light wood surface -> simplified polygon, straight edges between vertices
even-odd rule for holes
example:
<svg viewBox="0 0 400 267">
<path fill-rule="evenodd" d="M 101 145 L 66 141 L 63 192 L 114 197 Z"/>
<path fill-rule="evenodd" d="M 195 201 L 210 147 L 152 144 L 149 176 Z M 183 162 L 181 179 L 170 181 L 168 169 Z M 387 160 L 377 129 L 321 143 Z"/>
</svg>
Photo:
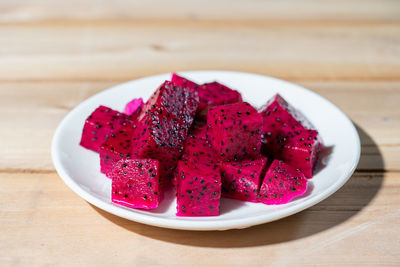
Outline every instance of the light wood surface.
<svg viewBox="0 0 400 267">
<path fill-rule="evenodd" d="M 126 1 L 98 1 L 2 0 L 0 4 L 0 201 L 0 266 L 89 266 L 112 265 L 145 266 L 181 264 L 195 266 L 235 265 L 258 266 L 273 265 L 338 266 L 383 265 L 400 266 L 400 1 L 393 0 L 303 1 Z M 328 199 L 307 210 L 279 221 L 246 229 L 221 232 L 199 232 L 168 230 L 135 223 L 106 213 L 92 206 L 80 198 L 63 183 L 55 171 L 51 161 L 50 144 L 56 126 L 71 109 L 90 96 L 120 82 L 158 73 L 197 69 L 220 69 L 253 72 L 282 78 L 302 85 L 329 99 L 346 113 L 356 124 L 362 141 L 362 155 L 357 171 L 345 186 Z"/>
</svg>

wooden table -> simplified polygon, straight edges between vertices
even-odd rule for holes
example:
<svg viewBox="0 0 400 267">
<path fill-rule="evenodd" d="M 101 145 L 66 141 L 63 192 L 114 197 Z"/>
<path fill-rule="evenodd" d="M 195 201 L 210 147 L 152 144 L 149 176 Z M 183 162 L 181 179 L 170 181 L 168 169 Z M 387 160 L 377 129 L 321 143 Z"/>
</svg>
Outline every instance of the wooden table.
<svg viewBox="0 0 400 267">
<path fill-rule="evenodd" d="M 393 265 L 400 266 L 400 2 L 395 0 L 299 1 L 206 1 L 169 1 L 53 1 L 3 0 L 0 4 L 0 149 L 0 266 L 106 265 L 125 266 L 172 265 L 176 263 L 187 265 L 229 265 L 263 266 L 268 264 L 283 265 Z M 157 73 L 197 69 L 219 69 L 252 72 L 278 77 L 300 84 L 327 98 L 344 111 L 356 123 L 362 142 L 362 155 L 357 171 L 345 186 L 325 201 L 296 215 L 274 222 L 246 229 L 221 232 L 196 232 L 162 229 L 125 220 L 97 209 L 80 198 L 63 183 L 55 171 L 50 157 L 50 142 L 56 126 L 71 109 L 90 96 L 118 83 Z"/>
</svg>

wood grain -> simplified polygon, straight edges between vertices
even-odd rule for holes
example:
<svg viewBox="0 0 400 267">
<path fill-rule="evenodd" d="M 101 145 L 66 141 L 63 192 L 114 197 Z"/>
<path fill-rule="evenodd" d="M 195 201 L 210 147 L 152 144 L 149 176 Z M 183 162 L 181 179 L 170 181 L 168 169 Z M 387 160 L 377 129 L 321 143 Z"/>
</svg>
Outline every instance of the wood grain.
<svg viewBox="0 0 400 267">
<path fill-rule="evenodd" d="M 113 23 L 109 22 L 56 23 L 52 22 L 25 24 L 0 25 L 0 36 L 8 36 L 1 39 L 0 81 L 123 81 L 151 74 L 190 69 L 222 69 L 252 72 L 293 80 L 400 80 L 400 65 L 398 60 L 400 53 L 400 37 L 399 24 L 346 25 L 292 24 L 271 24 L 257 23 L 248 25 L 240 23 L 208 22 L 146 22 L 142 23 L 118 21 Z"/>
<path fill-rule="evenodd" d="M 37 0 L 2 0 L 0 4 L 0 217 L 0 266 L 46 266 L 63 265 L 102 266 L 106 265 L 165 266 L 180 264 L 187 266 L 275 265 L 280 266 L 378 266 L 400 266 L 400 200 L 400 54 L 400 0 L 351 0 L 327 1 L 307 0 L 287 1 L 229 0 L 211 1 L 151 1 Z M 244 71 L 270 75 L 300 84 L 327 98 L 347 114 L 356 125 L 362 142 L 362 153 L 358 169 L 347 184 L 328 199 L 300 213 L 278 221 L 246 229 L 221 232 L 199 232 L 168 230 L 139 224 L 111 215 L 88 204 L 71 191 L 57 175 L 51 162 L 50 145 L 55 128 L 67 113 L 86 98 L 118 83 L 163 72 L 202 69 L 219 69 Z"/>
<path fill-rule="evenodd" d="M 322 3 L 317 0 L 287 1 L 278 1 L 268 0 L 264 1 L 250 0 L 238 0 L 233 2 L 228 0 L 210 1 L 177 0 L 165 1 L 160 0 L 144 1 L 132 0 L 134 1 L 121 0 L 105 1 L 87 0 L 83 1 L 79 0 L 38 0 L 34 1 L 28 0 L 3 0 L 1 4 L 2 15 L 0 22 L 18 22 L 52 20 L 111 20 L 115 19 L 134 20 L 148 20 L 152 21 L 165 20 L 210 20 L 227 21 L 231 20 L 240 21 L 248 20 L 291 21 L 349 21 L 353 22 L 362 21 L 400 21 L 400 3 L 395 0 L 327 0 Z"/>
<path fill-rule="evenodd" d="M 8 234 L 0 236 L 0 260 L 3 265 L 65 265 L 62 263 L 85 265 L 106 265 L 117 264 L 144 266 L 159 266 L 172 265 L 178 262 L 185 266 L 212 265 L 218 262 L 225 266 L 247 264 L 263 266 L 267 263 L 278 265 L 333 265 L 344 264 L 355 265 L 366 264 L 375 265 L 381 263 L 396 265 L 400 262 L 396 249 L 399 244 L 397 225 L 400 219 L 400 177 L 399 173 L 380 173 L 356 173 L 346 185 L 331 197 L 306 211 L 279 221 L 242 230 L 233 230 L 221 232 L 198 232 L 171 230 L 147 226 L 114 216 L 95 208 L 81 199 L 62 183 L 56 174 L 3 174 L 0 183 L 0 205 L 2 205 L 0 221 L 0 232 Z"/>
</svg>

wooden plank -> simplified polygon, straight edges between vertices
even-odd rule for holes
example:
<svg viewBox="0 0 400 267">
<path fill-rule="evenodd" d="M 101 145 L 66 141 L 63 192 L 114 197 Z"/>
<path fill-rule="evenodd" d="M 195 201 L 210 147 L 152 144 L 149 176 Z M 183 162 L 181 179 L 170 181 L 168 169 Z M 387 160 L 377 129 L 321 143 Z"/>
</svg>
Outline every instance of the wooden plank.
<svg viewBox="0 0 400 267">
<path fill-rule="evenodd" d="M 364 26 L 350 25 L 345 26 L 335 25 L 268 24 L 256 23 L 254 25 L 204 22 L 193 22 L 105 23 L 88 22 L 84 23 L 44 23 L 0 26 L 0 36 L 8 36 L 0 39 L 0 81 L 123 81 L 148 74 L 193 69 L 226 69 L 259 73 L 291 80 L 390 80 L 395 81 L 400 79 L 400 37 L 399 24 L 389 25 L 369 24 Z"/>
<path fill-rule="evenodd" d="M 84 266 L 117 264 L 147 266 L 167 266 L 179 263 L 185 266 L 213 265 L 218 264 L 224 266 L 243 264 L 254 266 L 264 266 L 268 264 L 292 266 L 301 266 L 318 264 L 323 266 L 330 265 L 400 265 L 400 257 L 396 250 L 399 244 L 400 198 L 400 173 L 356 173 L 345 186 L 328 199 L 303 212 L 278 221 L 242 230 L 233 230 L 221 232 L 199 232 L 171 230 L 147 226 L 114 216 L 91 206 L 76 195 L 54 174 L 32 174 L 26 173 L 0 174 L 0 265 L 5 266 L 15 265 L 24 266 L 58 265 L 65 263 Z"/>
<path fill-rule="evenodd" d="M 326 1 L 322 3 L 317 0 L 287 1 L 274 1 L 240 0 L 232 2 L 228 0 L 212 1 L 187 1 L 180 0 L 164 1 L 160 0 L 150 1 L 141 1 L 137 0 L 131 1 L 122 0 L 106 1 L 86 1 L 74 0 L 66 1 L 42 0 L 38 1 L 22 0 L 17 1 L 11 0 L 3 0 L 0 4 L 1 22 L 30 21 L 62 19 L 67 20 L 95 20 L 102 19 L 149 20 L 249 20 L 304 20 L 323 21 L 327 20 L 342 21 L 400 21 L 400 3 L 395 0 L 370 0 Z"/>
<path fill-rule="evenodd" d="M 90 96 L 115 84 L 114 83 L 92 82 L 70 82 L 42 83 L 0 83 L 0 118 L 3 127 L 0 133 L 0 145 L 3 151 L 0 155 L 0 169 L 7 172 L 24 169 L 31 171 L 36 171 L 40 170 L 49 171 L 53 170 L 50 152 L 50 141 L 57 125 L 71 109 Z M 359 132 L 362 143 L 362 155 L 359 167 L 360 170 L 399 170 L 400 162 L 400 136 L 392 133 L 400 132 L 400 111 L 397 107 L 400 100 L 400 82 L 302 82 L 301 84 L 326 97 L 341 108 L 359 127 Z M 355 104 L 354 99 L 359 99 Z"/>
</svg>

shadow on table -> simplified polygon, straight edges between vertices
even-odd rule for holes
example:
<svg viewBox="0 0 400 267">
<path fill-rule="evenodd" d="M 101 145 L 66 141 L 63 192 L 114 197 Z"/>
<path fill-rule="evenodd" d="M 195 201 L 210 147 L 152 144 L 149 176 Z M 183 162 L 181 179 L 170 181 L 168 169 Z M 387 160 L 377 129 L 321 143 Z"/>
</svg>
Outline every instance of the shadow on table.
<svg viewBox="0 0 400 267">
<path fill-rule="evenodd" d="M 239 230 L 217 231 L 212 231 L 204 232 L 175 230 L 155 227 L 133 222 L 114 215 L 92 206 L 101 215 L 112 222 L 128 230 L 147 237 L 168 242 L 192 246 L 205 247 L 227 248 L 259 246 L 285 242 L 302 238 L 313 235 L 333 227 L 344 222 L 359 212 L 369 204 L 381 187 L 383 176 L 382 172 L 374 173 L 373 180 L 369 181 L 367 186 L 362 186 L 363 170 L 359 167 L 368 165 L 370 159 L 366 158 L 366 154 L 377 156 L 373 164 L 376 169 L 380 170 L 384 169 L 384 164 L 382 156 L 379 149 L 371 137 L 361 128 L 356 125 L 363 147 L 363 149 L 358 167 L 358 174 L 356 174 L 338 191 L 332 196 L 320 203 L 302 212 L 277 221 Z"/>
</svg>

